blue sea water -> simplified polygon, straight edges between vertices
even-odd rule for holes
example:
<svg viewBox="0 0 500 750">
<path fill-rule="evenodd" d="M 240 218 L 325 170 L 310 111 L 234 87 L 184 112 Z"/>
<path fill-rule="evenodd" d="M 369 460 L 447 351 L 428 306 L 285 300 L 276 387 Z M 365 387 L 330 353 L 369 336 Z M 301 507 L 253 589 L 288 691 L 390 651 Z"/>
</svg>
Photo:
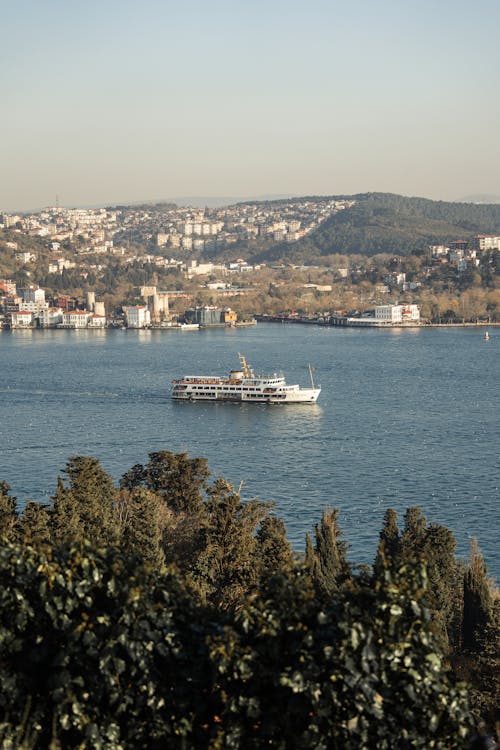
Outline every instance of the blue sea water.
<svg viewBox="0 0 500 750">
<path fill-rule="evenodd" d="M 480 329 L 343 329 L 296 325 L 260 324 L 252 328 L 199 331 L 17 331 L 0 333 L 0 478 L 8 481 L 22 505 L 28 498 L 47 502 L 70 455 L 94 455 L 116 480 L 133 464 L 146 462 L 149 452 L 164 449 L 207 457 L 213 477 L 224 476 L 240 489 L 243 496 L 275 501 L 276 512 L 286 523 L 289 537 L 296 549 L 304 549 L 305 534 L 312 531 L 325 506 L 340 508 L 340 524 L 350 547 L 350 559 L 358 563 L 372 562 L 386 508 L 396 508 L 402 520 L 406 508 L 418 504 L 429 521 L 445 524 L 456 534 L 458 555 L 467 556 L 471 536 L 476 536 L 492 576 L 500 580 L 499 522 L 500 452 L 499 396 L 500 330 L 492 330 L 487 344 Z M 244 353 L 256 372 L 285 372 L 288 382 L 308 385 L 308 362 L 314 366 L 314 377 L 323 388 L 317 405 L 268 406 L 251 404 L 180 403 L 169 400 L 170 380 L 185 374 L 225 374 L 238 363 L 238 352 Z"/>
</svg>

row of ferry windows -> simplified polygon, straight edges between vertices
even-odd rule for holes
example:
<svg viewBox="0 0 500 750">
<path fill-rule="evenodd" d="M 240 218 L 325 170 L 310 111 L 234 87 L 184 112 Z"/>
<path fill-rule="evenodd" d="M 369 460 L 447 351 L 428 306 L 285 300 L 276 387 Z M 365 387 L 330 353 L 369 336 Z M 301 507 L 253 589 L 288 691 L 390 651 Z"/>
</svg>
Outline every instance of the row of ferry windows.
<svg viewBox="0 0 500 750">
<path fill-rule="evenodd" d="M 229 391 L 257 391 L 262 392 L 260 388 L 246 387 L 227 387 L 222 390 Z M 194 385 L 191 390 L 197 390 L 195 389 L 206 391 L 214 391 L 221 389 L 214 386 L 198 386 Z"/>
</svg>

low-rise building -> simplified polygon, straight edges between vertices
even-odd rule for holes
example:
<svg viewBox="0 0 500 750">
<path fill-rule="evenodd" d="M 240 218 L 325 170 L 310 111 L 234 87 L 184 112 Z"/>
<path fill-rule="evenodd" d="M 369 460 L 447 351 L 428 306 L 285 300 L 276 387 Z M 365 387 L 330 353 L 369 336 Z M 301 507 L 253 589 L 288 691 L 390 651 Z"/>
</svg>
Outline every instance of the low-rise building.
<svg viewBox="0 0 500 750">
<path fill-rule="evenodd" d="M 34 320 L 33 313 L 29 311 L 14 311 L 10 312 L 11 326 L 12 329 L 17 328 L 29 328 L 33 327 L 33 322 Z"/>
<path fill-rule="evenodd" d="M 87 327 L 93 329 L 97 328 L 102 329 L 106 327 L 106 317 L 103 315 L 101 315 L 94 313 L 88 319 Z"/>
<path fill-rule="evenodd" d="M 41 328 L 54 328 L 63 322 L 63 312 L 61 308 L 47 308 L 39 311 L 37 317 Z"/>
<path fill-rule="evenodd" d="M 63 313 L 62 327 L 78 329 L 87 327 L 88 321 L 92 314 L 92 313 L 86 310 L 73 310 L 68 312 Z"/>
<path fill-rule="evenodd" d="M 474 242 L 474 247 L 478 250 L 482 251 L 495 250 L 500 250 L 500 236 L 490 235 L 476 235 Z"/>
<path fill-rule="evenodd" d="M 419 322 L 420 318 L 420 313 L 418 305 L 414 304 L 398 304 L 396 305 L 383 305 L 375 307 L 375 320 L 381 323 L 383 322 L 393 324 L 402 323 Z"/>
<path fill-rule="evenodd" d="M 136 329 L 141 328 L 145 328 L 149 326 L 151 322 L 150 316 L 150 312 L 147 306 L 135 305 L 137 306 L 130 306 L 124 307 L 124 312 L 125 314 L 127 327 Z"/>
</svg>

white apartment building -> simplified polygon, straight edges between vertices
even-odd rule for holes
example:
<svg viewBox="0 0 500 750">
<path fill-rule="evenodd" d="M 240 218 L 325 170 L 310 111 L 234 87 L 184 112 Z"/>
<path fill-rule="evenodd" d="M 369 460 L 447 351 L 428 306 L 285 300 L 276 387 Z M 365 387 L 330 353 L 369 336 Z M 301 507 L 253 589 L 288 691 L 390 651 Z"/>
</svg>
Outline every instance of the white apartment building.
<svg viewBox="0 0 500 750">
<path fill-rule="evenodd" d="M 144 328 L 150 325 L 150 313 L 147 306 L 126 306 L 124 311 L 128 328 Z"/>
<path fill-rule="evenodd" d="M 10 313 L 11 317 L 11 328 L 31 328 L 33 324 L 33 313 L 28 311 L 14 311 Z"/>
<path fill-rule="evenodd" d="M 37 287 L 31 286 L 20 291 L 24 302 L 45 303 L 45 291 Z"/>
<path fill-rule="evenodd" d="M 106 326 L 106 317 L 103 315 L 101 315 L 94 313 L 89 317 L 87 326 L 88 328 L 97 329 L 104 329 Z"/>
<path fill-rule="evenodd" d="M 375 309 L 375 320 L 393 324 L 399 323 L 420 322 L 420 313 L 418 305 L 414 304 L 399 304 L 397 305 L 387 305 L 377 306 Z"/>
<path fill-rule="evenodd" d="M 475 239 L 475 245 L 476 249 L 483 251 L 492 250 L 500 250 L 500 236 L 488 235 L 478 235 Z"/>
<path fill-rule="evenodd" d="M 63 312 L 61 308 L 46 308 L 39 311 L 38 316 L 39 323 L 40 327 L 45 328 L 53 328 L 62 323 L 63 321 Z"/>
<path fill-rule="evenodd" d="M 28 311 L 36 314 L 45 309 L 49 308 L 49 303 L 44 301 L 45 302 L 25 302 L 23 301 L 19 303 L 19 311 Z"/>
<path fill-rule="evenodd" d="M 86 310 L 74 310 L 67 312 L 63 313 L 63 317 L 62 326 L 70 328 L 86 328 L 88 323 L 89 318 L 92 316 L 92 313 Z"/>
</svg>

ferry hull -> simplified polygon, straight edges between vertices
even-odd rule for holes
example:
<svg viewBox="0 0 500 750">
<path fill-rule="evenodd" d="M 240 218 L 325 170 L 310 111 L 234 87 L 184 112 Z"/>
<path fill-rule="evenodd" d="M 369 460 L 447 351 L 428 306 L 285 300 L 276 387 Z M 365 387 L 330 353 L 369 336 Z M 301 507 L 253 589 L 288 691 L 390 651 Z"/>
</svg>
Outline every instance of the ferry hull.
<svg viewBox="0 0 500 750">
<path fill-rule="evenodd" d="M 260 395 L 256 398 L 251 398 L 243 394 L 226 394 L 222 393 L 215 396 L 208 394 L 189 392 L 172 393 L 172 399 L 182 401 L 201 401 L 218 402 L 263 404 L 313 404 L 317 402 L 321 389 L 301 389 L 297 392 L 284 395 L 268 395 L 264 394 Z"/>
</svg>

